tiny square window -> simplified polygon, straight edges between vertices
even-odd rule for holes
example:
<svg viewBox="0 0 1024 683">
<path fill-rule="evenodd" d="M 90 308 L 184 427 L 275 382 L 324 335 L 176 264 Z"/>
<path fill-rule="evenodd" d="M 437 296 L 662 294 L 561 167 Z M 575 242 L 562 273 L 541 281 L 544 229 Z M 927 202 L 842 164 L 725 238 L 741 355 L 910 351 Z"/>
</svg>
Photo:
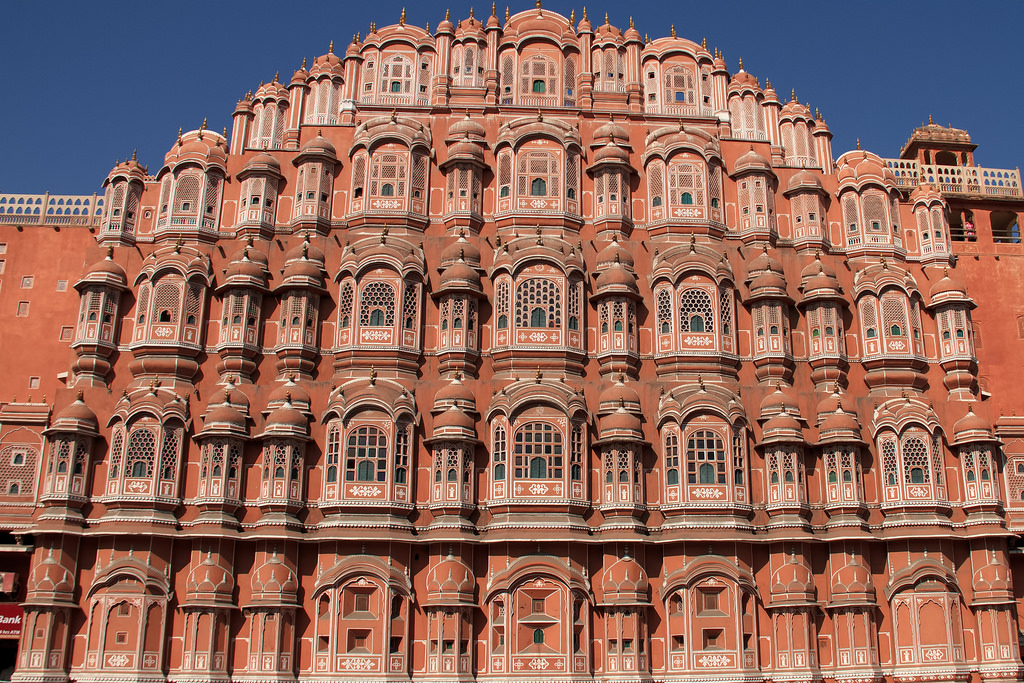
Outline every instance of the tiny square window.
<svg viewBox="0 0 1024 683">
<path fill-rule="evenodd" d="M 354 597 L 354 610 L 358 612 L 365 612 L 369 611 L 369 594 L 365 593 L 357 593 Z"/>
<path fill-rule="evenodd" d="M 33 288 L 34 284 L 34 276 L 22 276 L 20 287 L 23 289 L 29 289 Z"/>
<path fill-rule="evenodd" d="M 816 219 L 816 215 L 814 212 L 810 212 L 808 215 L 808 220 L 811 221 L 815 221 Z"/>
<path fill-rule="evenodd" d="M 7 252 L 7 243 L 0 243 L 0 254 L 6 254 Z"/>
<path fill-rule="evenodd" d="M 541 598 L 533 598 L 531 606 L 531 614 L 545 614 L 545 600 Z"/>
<path fill-rule="evenodd" d="M 185 201 L 181 203 L 181 211 L 185 212 L 190 211 L 191 207 L 190 202 Z"/>
<path fill-rule="evenodd" d="M 30 389 L 38 389 L 40 386 L 40 377 L 34 376 L 29 378 L 28 387 Z"/>
<path fill-rule="evenodd" d="M 126 644 L 128 635 L 127 632 L 122 631 L 116 632 L 115 637 L 115 642 L 118 644 Z"/>
<path fill-rule="evenodd" d="M 27 301 L 19 301 L 17 305 L 17 310 L 16 317 L 28 317 L 29 313 L 30 303 Z"/>
<path fill-rule="evenodd" d="M 59 340 L 63 342 L 71 341 L 73 337 L 73 327 L 69 326 L 63 326 L 60 331 L 60 335 Z"/>
<path fill-rule="evenodd" d="M 62 292 L 67 291 L 68 284 L 68 280 L 58 280 L 56 289 L 58 292 Z"/>
</svg>

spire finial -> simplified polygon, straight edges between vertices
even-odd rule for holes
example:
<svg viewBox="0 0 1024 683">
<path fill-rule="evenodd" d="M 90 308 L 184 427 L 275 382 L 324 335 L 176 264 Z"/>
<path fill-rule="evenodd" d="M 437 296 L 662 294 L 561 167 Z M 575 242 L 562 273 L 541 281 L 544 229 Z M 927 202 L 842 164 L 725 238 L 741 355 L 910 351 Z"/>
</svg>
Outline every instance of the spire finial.
<svg viewBox="0 0 1024 683">
<path fill-rule="evenodd" d="M 332 39 L 329 44 L 328 54 L 333 54 L 333 39 Z"/>
<path fill-rule="evenodd" d="M 743 62 L 742 58 L 739 58 L 739 70 L 742 71 L 744 70 Z"/>
<path fill-rule="evenodd" d="M 506 5 L 504 20 L 505 20 L 506 24 L 509 22 L 510 17 L 510 13 L 508 5 Z"/>
<path fill-rule="evenodd" d="M 540 108 L 538 108 L 537 119 L 538 122 L 543 122 L 543 114 Z"/>
<path fill-rule="evenodd" d="M 492 1 L 492 8 L 491 15 L 492 17 L 496 17 L 496 3 Z"/>
<path fill-rule="evenodd" d="M 540 383 L 542 379 L 542 373 L 540 368 L 538 367 L 536 371 L 535 379 L 536 383 Z"/>
<path fill-rule="evenodd" d="M 676 29 L 673 23 L 670 27 L 670 34 L 672 38 L 676 38 L 677 36 Z"/>
<path fill-rule="evenodd" d="M 538 10 L 542 9 L 542 4 L 541 0 L 536 0 L 536 1 L 535 5 Z"/>
<path fill-rule="evenodd" d="M 275 74 L 273 81 L 273 83 L 279 83 L 279 72 L 278 70 Z"/>
<path fill-rule="evenodd" d="M 391 119 L 389 119 L 393 122 L 396 122 L 397 116 L 397 109 L 395 108 L 394 107 L 391 113 Z"/>
<path fill-rule="evenodd" d="M 406 9 L 407 8 L 403 7 L 401 13 L 399 23 L 400 26 L 404 26 L 406 21 Z"/>
<path fill-rule="evenodd" d="M 931 114 L 929 114 L 928 121 L 929 125 L 933 125 L 933 118 Z"/>
<path fill-rule="evenodd" d="M 795 87 L 791 91 L 791 101 L 796 101 Z"/>
<path fill-rule="evenodd" d="M 605 25 L 609 25 L 609 15 L 606 11 L 605 15 L 605 19 L 604 21 Z"/>
<path fill-rule="evenodd" d="M 471 20 L 474 19 L 475 19 L 475 12 L 473 6 L 472 8 L 471 6 L 469 15 Z"/>
<path fill-rule="evenodd" d="M 629 26 L 631 29 L 635 29 L 634 21 L 632 16 L 630 16 L 629 21 Z"/>
<path fill-rule="evenodd" d="M 307 65 L 307 61 L 306 57 L 303 57 L 301 68 L 303 70 L 305 70 Z"/>
<path fill-rule="evenodd" d="M 450 9 L 446 9 L 445 20 L 446 21 L 450 21 Z"/>
<path fill-rule="evenodd" d="M 369 382 L 370 386 L 375 386 L 377 374 L 375 368 L 372 364 L 371 367 L 369 377 Z"/>
<path fill-rule="evenodd" d="M 133 149 L 133 151 L 131 159 L 133 161 L 137 161 L 137 148 L 135 149 Z"/>
<path fill-rule="evenodd" d="M 587 7 L 584 5 L 583 9 L 582 20 L 584 21 L 588 21 Z"/>
<path fill-rule="evenodd" d="M 702 49 L 707 50 L 707 44 L 706 37 L 703 37 L 702 40 L 702 44 L 701 42 Z"/>
<path fill-rule="evenodd" d="M 177 140 L 177 145 L 180 146 L 182 145 L 182 129 L 180 126 L 179 128 Z"/>
<path fill-rule="evenodd" d="M 861 150 L 861 143 L 859 138 L 857 138 L 856 143 L 856 148 L 857 150 Z"/>
<path fill-rule="evenodd" d="M 572 9 L 570 13 L 569 22 L 570 28 L 574 28 L 575 24 L 575 9 Z"/>
</svg>

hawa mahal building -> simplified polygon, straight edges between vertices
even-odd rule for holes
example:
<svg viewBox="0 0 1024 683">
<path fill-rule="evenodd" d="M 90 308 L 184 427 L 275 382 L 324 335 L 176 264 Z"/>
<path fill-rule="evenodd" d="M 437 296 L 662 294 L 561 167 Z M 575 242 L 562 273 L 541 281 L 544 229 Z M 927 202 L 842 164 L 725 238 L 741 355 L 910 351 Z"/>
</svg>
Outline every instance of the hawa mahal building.
<svg viewBox="0 0 1024 683">
<path fill-rule="evenodd" d="M 21 683 L 332 683 L 346 681 L 873 682 L 1020 680 L 1019 606 L 1024 588 L 1018 534 L 1024 532 L 1024 415 L 1020 416 L 1024 259 L 1018 224 L 1024 201 L 1018 171 L 979 167 L 968 132 L 931 123 L 916 129 L 894 159 L 857 149 L 835 157 L 822 115 L 698 43 L 550 12 L 538 5 L 517 14 L 442 21 L 433 31 L 401 22 L 378 28 L 243 96 L 224 135 L 203 127 L 173 135 L 164 161 L 147 168 L 134 155 L 109 171 L 102 196 L 0 195 L 0 299 L 5 331 L 0 359 L 0 582 L 4 652 Z"/>
</svg>

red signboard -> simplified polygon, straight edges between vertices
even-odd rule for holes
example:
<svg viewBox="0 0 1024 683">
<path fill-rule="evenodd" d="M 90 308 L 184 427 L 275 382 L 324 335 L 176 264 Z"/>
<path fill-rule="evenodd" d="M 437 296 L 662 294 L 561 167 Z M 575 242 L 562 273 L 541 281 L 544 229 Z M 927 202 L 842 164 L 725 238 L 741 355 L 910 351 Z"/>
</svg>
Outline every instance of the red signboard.
<svg viewBox="0 0 1024 683">
<path fill-rule="evenodd" d="M 23 609 L 20 605 L 7 603 L 5 604 L 0 604 L 0 638 L 20 638 L 22 628 L 24 613 Z"/>
</svg>

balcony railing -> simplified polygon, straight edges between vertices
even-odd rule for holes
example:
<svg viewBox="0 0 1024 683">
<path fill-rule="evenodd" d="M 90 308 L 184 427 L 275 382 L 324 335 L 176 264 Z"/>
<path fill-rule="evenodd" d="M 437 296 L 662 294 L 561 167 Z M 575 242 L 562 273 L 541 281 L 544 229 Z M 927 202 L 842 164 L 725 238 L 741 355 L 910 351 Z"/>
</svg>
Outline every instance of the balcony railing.
<svg viewBox="0 0 1024 683">
<path fill-rule="evenodd" d="M 0 224 L 42 225 L 61 226 L 99 226 L 102 217 L 104 198 L 95 194 L 91 195 L 54 195 L 47 194 L 0 194 Z"/>
<path fill-rule="evenodd" d="M 946 166 L 931 164 L 921 164 L 914 160 L 896 159 L 885 159 L 886 166 L 894 173 L 898 187 L 905 189 L 911 189 L 923 183 L 933 184 L 941 193 L 996 197 L 1024 198 L 1021 185 L 1019 169 L 998 169 L 974 166 Z"/>
</svg>

